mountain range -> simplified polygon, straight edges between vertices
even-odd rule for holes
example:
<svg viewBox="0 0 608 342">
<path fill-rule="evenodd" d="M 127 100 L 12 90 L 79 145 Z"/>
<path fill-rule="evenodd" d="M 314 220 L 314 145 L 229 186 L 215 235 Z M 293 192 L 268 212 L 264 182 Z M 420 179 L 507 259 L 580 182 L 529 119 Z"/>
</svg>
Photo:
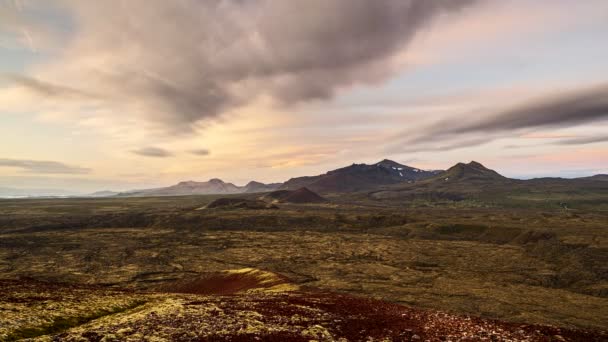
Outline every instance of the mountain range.
<svg viewBox="0 0 608 342">
<path fill-rule="evenodd" d="M 375 164 L 356 164 L 331 171 L 321 175 L 304 177 L 292 178 L 281 185 L 279 189 L 286 190 L 292 190 L 304 187 L 316 192 L 325 193 L 334 193 L 353 192 L 372 189 L 379 186 L 407 182 L 413 182 L 435 176 L 443 171 L 427 171 L 400 164 L 390 160 L 385 159 Z"/>
<path fill-rule="evenodd" d="M 379 186 L 408 182 L 413 182 L 435 176 L 443 171 L 428 171 L 404 165 L 386 159 L 374 164 L 356 164 L 330 171 L 322 175 L 291 178 L 287 182 L 266 184 L 254 180 L 243 186 L 238 186 L 232 183 L 227 183 L 216 177 L 205 182 L 186 181 L 167 187 L 130 191 L 117 194 L 122 197 L 195 195 L 222 194 L 258 193 L 269 192 L 276 190 L 295 190 L 306 188 L 319 193 L 339 193 L 352 192 L 375 189 Z"/>
<path fill-rule="evenodd" d="M 608 183 L 608 175 L 600 174 L 593 176 L 570 179 L 556 178 L 539 178 L 528 180 L 511 179 L 485 167 L 480 162 L 459 163 L 446 170 L 425 170 L 401 164 L 391 160 L 386 159 L 374 164 L 355 164 L 329 171 L 319 175 L 292 178 L 283 183 L 273 183 L 267 184 L 255 181 L 251 181 L 244 186 L 240 186 L 214 178 L 205 182 L 185 181 L 166 187 L 136 190 L 123 192 L 99 191 L 83 197 L 115 197 L 172 196 L 194 195 L 267 193 L 277 190 L 288 190 L 292 191 L 304 188 L 323 195 L 333 194 L 369 192 L 371 197 L 378 199 L 401 197 L 415 197 L 422 194 L 457 198 L 463 194 L 477 193 L 491 190 L 502 191 L 506 189 L 519 189 L 532 186 L 546 188 L 575 189 L 578 185 L 590 189 L 601 187 Z M 0 188 L 0 197 L 29 197 L 71 194 L 54 191 L 30 191 Z"/>
<path fill-rule="evenodd" d="M 488 168 L 477 162 L 473 161 L 469 163 L 459 163 L 445 171 L 414 183 L 404 182 L 380 187 L 364 195 L 375 200 L 396 200 L 397 203 L 405 201 L 419 200 L 430 201 L 458 201 L 466 199 L 484 203 L 532 201 L 534 204 L 553 200 L 565 203 L 582 196 L 589 198 L 598 198 L 604 199 L 608 191 L 608 184 L 606 175 L 568 179 L 562 178 L 538 178 L 526 180 L 508 178 Z"/>
<path fill-rule="evenodd" d="M 223 194 L 255 193 L 272 191 L 277 189 L 282 184 L 278 183 L 266 184 L 254 181 L 252 181 L 243 187 L 237 186 L 232 183 L 227 183 L 217 178 L 213 178 L 206 182 L 184 181 L 168 187 L 149 189 L 131 191 L 118 194 L 121 197 L 159 196 L 171 196 L 194 195 Z"/>
</svg>

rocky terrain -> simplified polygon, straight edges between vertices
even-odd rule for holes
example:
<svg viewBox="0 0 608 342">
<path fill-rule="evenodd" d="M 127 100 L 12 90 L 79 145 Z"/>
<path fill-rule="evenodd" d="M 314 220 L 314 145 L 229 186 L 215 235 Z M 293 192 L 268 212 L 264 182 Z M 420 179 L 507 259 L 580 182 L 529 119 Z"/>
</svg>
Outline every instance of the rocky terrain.
<svg viewBox="0 0 608 342">
<path fill-rule="evenodd" d="M 0 282 L 0 290 L 4 295 L 0 302 L 3 323 L 0 327 L 0 341 L 12 341 L 22 339 L 37 341 L 305 341 L 540 341 L 601 341 L 608 338 L 606 332 L 562 328 L 530 324 L 514 324 L 468 316 L 461 316 L 438 311 L 415 309 L 378 300 L 300 287 L 290 283 L 286 278 L 273 273 L 252 269 L 241 269 L 210 274 L 193 280 L 166 285 L 153 291 L 139 292 L 80 285 L 53 284 L 26 280 Z"/>
</svg>

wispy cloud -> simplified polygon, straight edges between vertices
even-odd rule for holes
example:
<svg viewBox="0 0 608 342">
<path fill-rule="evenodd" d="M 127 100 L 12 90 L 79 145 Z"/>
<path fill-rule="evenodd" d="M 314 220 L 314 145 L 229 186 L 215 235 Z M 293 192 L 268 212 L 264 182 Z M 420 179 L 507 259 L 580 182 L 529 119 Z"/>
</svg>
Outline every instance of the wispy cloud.
<svg viewBox="0 0 608 342">
<path fill-rule="evenodd" d="M 459 118 L 458 120 L 451 119 L 437 124 L 433 130 L 435 134 L 444 135 L 478 132 L 487 132 L 504 131 L 542 127 L 568 127 L 589 122 L 608 119 L 608 83 L 599 86 L 567 92 L 530 102 L 505 111 L 501 111 L 493 115 L 478 117 Z"/>
<path fill-rule="evenodd" d="M 0 158 L 0 167 L 8 167 L 21 169 L 29 173 L 52 174 L 86 174 L 92 171 L 88 168 L 67 165 L 63 163 L 54 161 L 25 160 L 19 159 L 12 159 Z"/>
<path fill-rule="evenodd" d="M 164 149 L 156 147 L 145 147 L 143 148 L 138 149 L 132 151 L 133 153 L 141 156 L 150 157 L 155 157 L 162 158 L 169 157 L 173 155 L 172 153 Z"/>
<path fill-rule="evenodd" d="M 601 135 L 599 136 L 593 136 L 576 138 L 570 139 L 566 139 L 558 141 L 555 143 L 562 145 L 579 145 L 590 144 L 595 143 L 608 142 L 608 135 Z"/>
<path fill-rule="evenodd" d="M 608 83 L 597 86 L 565 92 L 527 102 L 506 110 L 484 111 L 484 113 L 465 113 L 444 119 L 424 128 L 417 128 L 415 132 L 409 132 L 406 138 L 400 140 L 401 151 L 418 151 L 437 150 L 436 145 L 446 143 L 445 148 L 450 146 L 463 147 L 480 143 L 486 143 L 494 140 L 532 131 L 541 128 L 563 128 L 572 127 L 582 124 L 608 120 Z M 549 138 L 559 138 L 565 136 L 555 135 L 542 135 L 527 134 L 520 137 Z M 574 144 L 590 141 L 584 138 L 565 140 Z M 472 135 L 479 137 L 473 139 Z"/>
<path fill-rule="evenodd" d="M 93 96 L 81 90 L 57 84 L 47 82 L 31 77 L 21 75 L 4 73 L 6 74 L 0 74 L 0 80 L 4 79 L 4 80 L 9 82 L 18 87 L 24 88 L 40 96 L 53 98 L 76 99 L 92 98 Z"/>
<path fill-rule="evenodd" d="M 390 145 L 387 149 L 387 152 L 392 153 L 423 152 L 441 152 L 461 149 L 469 147 L 482 145 L 491 141 L 486 137 L 467 137 L 457 141 L 447 142 L 440 140 L 435 141 L 433 140 L 427 141 L 423 143 L 409 145 L 395 144 Z"/>
</svg>

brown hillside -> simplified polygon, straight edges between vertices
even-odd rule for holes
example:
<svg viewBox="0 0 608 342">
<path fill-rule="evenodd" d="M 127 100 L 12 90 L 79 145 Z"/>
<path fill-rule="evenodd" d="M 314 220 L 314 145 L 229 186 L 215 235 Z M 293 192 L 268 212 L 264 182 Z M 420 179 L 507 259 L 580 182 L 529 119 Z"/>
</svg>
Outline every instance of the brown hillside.
<svg viewBox="0 0 608 342">
<path fill-rule="evenodd" d="M 296 190 L 278 190 L 270 193 L 265 196 L 264 195 L 264 199 L 268 199 L 273 201 L 285 203 L 324 203 L 328 200 L 305 187 L 303 187 Z"/>
</svg>

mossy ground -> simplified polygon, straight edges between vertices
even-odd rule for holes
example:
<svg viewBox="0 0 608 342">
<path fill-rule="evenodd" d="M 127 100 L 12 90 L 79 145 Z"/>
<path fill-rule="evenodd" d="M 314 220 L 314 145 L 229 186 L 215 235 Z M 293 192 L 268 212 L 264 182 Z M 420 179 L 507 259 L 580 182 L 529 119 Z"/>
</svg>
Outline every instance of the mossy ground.
<svg viewBox="0 0 608 342">
<path fill-rule="evenodd" d="M 538 323 L 573 328 L 607 329 L 608 305 L 608 235 L 606 231 L 608 213 L 600 209 L 578 210 L 549 207 L 545 209 L 452 206 L 434 202 L 433 207 L 410 207 L 396 203 L 356 202 L 353 197 L 332 199 L 331 205 L 282 205 L 277 211 L 257 210 L 196 211 L 214 197 L 193 197 L 83 200 L 82 199 L 2 201 L 0 208 L 0 274 L 7 279 L 30 277 L 45 281 L 102 286 L 111 294 L 107 302 L 96 292 L 83 296 L 76 287 L 68 310 L 58 315 L 56 300 L 29 306 L 14 303 L 20 296 L 3 297 L 0 306 L 1 328 L 52 327 L 54 318 L 88 317 L 117 307 L 124 308 L 151 295 L 145 292 L 176 281 L 230 269 L 255 268 L 271 271 L 287 276 L 299 287 L 310 287 L 376 298 L 412 306 L 529 324 Z M 52 292 L 35 290 L 28 293 L 52 299 Z M 137 290 L 138 296 L 124 291 L 111 292 L 113 288 Z M 13 320 L 16 307 L 21 318 Z M 120 317 L 120 312 L 107 317 Z"/>
</svg>

